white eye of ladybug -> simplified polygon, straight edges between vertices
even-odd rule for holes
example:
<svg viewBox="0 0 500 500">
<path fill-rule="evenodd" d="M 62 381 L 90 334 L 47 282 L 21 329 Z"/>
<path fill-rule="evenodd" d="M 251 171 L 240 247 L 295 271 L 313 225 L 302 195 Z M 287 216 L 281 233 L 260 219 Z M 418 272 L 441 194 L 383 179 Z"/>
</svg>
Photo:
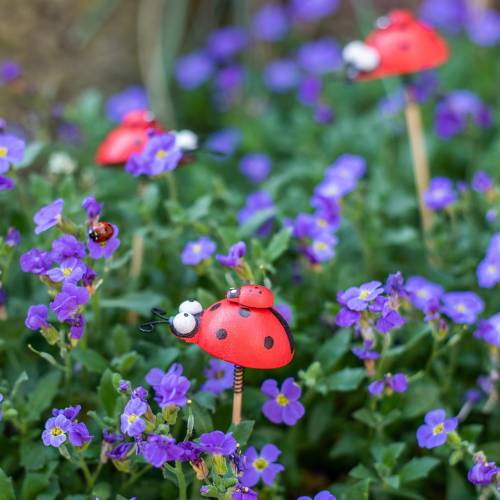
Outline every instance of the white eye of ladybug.
<svg viewBox="0 0 500 500">
<path fill-rule="evenodd" d="M 176 333 L 180 335 L 187 335 L 191 333 L 196 329 L 197 323 L 195 318 L 192 314 L 186 312 L 178 313 L 173 320 L 172 325 Z"/>
<path fill-rule="evenodd" d="M 185 300 L 179 307 L 179 312 L 182 313 L 188 313 L 193 315 L 201 313 L 203 311 L 203 307 L 202 306 L 198 301 L 194 300 Z"/>
<path fill-rule="evenodd" d="M 176 145 L 178 147 L 184 151 L 193 151 L 197 149 L 198 145 L 198 138 L 196 134 L 190 130 L 175 131 Z"/>
<path fill-rule="evenodd" d="M 379 53 L 373 48 L 359 41 L 353 41 L 345 46 L 342 53 L 343 59 L 345 63 L 354 66 L 357 70 L 366 72 L 374 70 L 379 65 L 380 59 Z"/>
</svg>

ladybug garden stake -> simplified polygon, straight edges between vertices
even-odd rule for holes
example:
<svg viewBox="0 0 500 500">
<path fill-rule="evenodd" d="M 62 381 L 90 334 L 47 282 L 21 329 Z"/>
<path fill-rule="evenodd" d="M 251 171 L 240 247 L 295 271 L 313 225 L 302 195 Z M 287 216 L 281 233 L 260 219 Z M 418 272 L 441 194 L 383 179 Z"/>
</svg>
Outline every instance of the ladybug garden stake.
<svg viewBox="0 0 500 500">
<path fill-rule="evenodd" d="M 142 325 L 140 331 L 146 333 L 152 332 L 156 324 L 168 323 L 173 334 L 184 341 L 197 344 L 210 355 L 234 364 L 234 392 L 232 422 L 237 425 L 241 420 L 241 414 L 244 368 L 269 369 L 282 367 L 291 362 L 294 354 L 294 342 L 289 326 L 279 312 L 273 309 L 274 299 L 272 291 L 262 285 L 244 285 L 239 288 L 233 288 L 228 291 L 226 297 L 204 310 L 199 302 L 190 299 L 180 304 L 179 311 L 175 316 L 167 318 L 161 310 L 153 309 L 152 313 L 160 319 Z"/>
<path fill-rule="evenodd" d="M 413 17 L 411 12 L 403 10 L 394 10 L 387 16 L 379 19 L 376 24 L 376 29 L 370 33 L 364 42 L 356 41 L 350 43 L 344 48 L 343 55 L 349 77 L 359 81 L 369 80 L 391 76 L 403 76 L 431 69 L 440 65 L 447 61 L 449 55 L 446 43 L 431 27 Z M 429 170 L 421 121 L 420 111 L 410 87 L 405 90 L 406 103 L 405 114 L 413 159 L 414 173 L 418 195 L 422 226 L 426 235 L 432 224 L 431 213 L 425 203 L 424 194 L 427 189 L 429 180 Z"/>
</svg>

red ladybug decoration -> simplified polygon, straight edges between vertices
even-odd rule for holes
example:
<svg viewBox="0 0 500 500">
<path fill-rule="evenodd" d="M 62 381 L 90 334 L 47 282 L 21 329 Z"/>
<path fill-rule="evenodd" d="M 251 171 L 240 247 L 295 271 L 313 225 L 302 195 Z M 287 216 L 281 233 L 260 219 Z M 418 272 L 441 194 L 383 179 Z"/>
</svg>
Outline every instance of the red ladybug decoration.
<svg viewBox="0 0 500 500">
<path fill-rule="evenodd" d="M 199 302 L 192 300 L 184 301 L 179 308 L 179 313 L 168 320 L 173 334 L 185 341 L 197 344 L 210 355 L 241 367 L 261 369 L 279 368 L 291 362 L 294 354 L 294 342 L 289 326 L 280 313 L 273 308 L 274 299 L 273 294 L 268 288 L 258 285 L 245 285 L 240 288 L 229 290 L 226 297 L 204 310 Z M 159 322 L 150 322 L 142 327 L 142 332 L 151 331 L 151 327 Z"/>
<path fill-rule="evenodd" d="M 368 80 L 389 76 L 409 74 L 430 69 L 443 64 L 448 59 L 449 55 L 447 44 L 431 27 L 419 20 L 415 19 L 411 12 L 404 10 L 394 10 L 386 17 L 380 18 L 377 22 L 377 28 L 369 34 L 364 43 L 358 41 L 352 42 L 345 47 L 343 53 L 344 59 L 350 70 L 350 76 L 358 80 Z"/>
<path fill-rule="evenodd" d="M 129 113 L 125 116 L 121 124 L 111 131 L 105 138 L 97 150 L 95 160 L 98 165 L 108 166 L 126 163 L 130 156 L 134 153 L 140 153 L 147 143 L 151 133 L 161 133 L 165 131 L 154 119 L 150 112 L 143 110 L 137 110 Z"/>
<path fill-rule="evenodd" d="M 106 222 L 96 222 L 90 226 L 88 234 L 89 238 L 93 241 L 97 243 L 103 243 L 109 240 L 113 236 L 114 232 L 114 228 L 110 223 Z"/>
</svg>

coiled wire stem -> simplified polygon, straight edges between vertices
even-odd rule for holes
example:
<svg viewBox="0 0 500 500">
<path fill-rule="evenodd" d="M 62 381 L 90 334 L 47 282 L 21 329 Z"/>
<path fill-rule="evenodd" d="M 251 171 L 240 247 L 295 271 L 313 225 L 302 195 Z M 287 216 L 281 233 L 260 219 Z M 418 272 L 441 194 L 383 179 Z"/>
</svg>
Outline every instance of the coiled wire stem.
<svg viewBox="0 0 500 500">
<path fill-rule="evenodd" d="M 233 376 L 233 391 L 234 393 L 233 400 L 232 423 L 236 425 L 241 422 L 242 398 L 243 394 L 244 376 L 244 368 L 240 366 L 235 366 Z"/>
</svg>

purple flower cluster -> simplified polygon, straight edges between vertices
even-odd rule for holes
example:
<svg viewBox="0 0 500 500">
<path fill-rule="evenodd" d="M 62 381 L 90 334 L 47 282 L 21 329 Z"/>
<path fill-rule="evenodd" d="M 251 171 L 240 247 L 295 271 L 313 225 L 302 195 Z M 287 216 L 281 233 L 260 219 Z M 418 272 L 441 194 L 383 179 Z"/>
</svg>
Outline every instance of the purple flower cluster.
<svg viewBox="0 0 500 500">
<path fill-rule="evenodd" d="M 176 142 L 176 137 L 174 133 L 169 132 L 154 135 L 149 139 L 145 147 L 141 153 L 133 153 L 128 160 L 125 166 L 125 170 L 135 176 L 145 175 L 150 176 L 157 176 L 163 173 L 172 171 L 177 167 L 182 157 L 182 152 Z"/>
<path fill-rule="evenodd" d="M 406 392 L 408 385 L 408 381 L 407 376 L 401 373 L 397 373 L 393 375 L 389 373 L 384 376 L 384 379 L 372 381 L 368 387 L 369 393 L 373 396 L 380 396 L 384 391 L 388 394 L 392 394 L 393 392 L 400 393 Z"/>
<path fill-rule="evenodd" d="M 496 233 L 491 239 L 487 249 L 485 258 L 479 263 L 476 273 L 477 273 L 478 283 L 481 288 L 493 288 L 500 280 L 500 233 Z"/>
<path fill-rule="evenodd" d="M 175 363 L 165 373 L 161 369 L 155 368 L 151 369 L 146 376 L 146 381 L 152 386 L 155 393 L 155 399 L 160 407 L 163 408 L 170 405 L 183 406 L 187 403 L 187 399 L 186 395 L 190 387 L 190 383 L 188 379 L 182 375 L 183 369 L 182 365 Z"/>
<path fill-rule="evenodd" d="M 270 379 L 265 380 L 261 386 L 261 390 L 269 399 L 263 404 L 262 411 L 267 419 L 276 424 L 284 423 L 285 425 L 292 426 L 296 424 L 303 416 L 305 412 L 304 407 L 299 400 L 302 391 L 299 385 L 295 383 L 293 378 L 289 376 L 283 383 L 280 389 L 276 380 Z"/>
<path fill-rule="evenodd" d="M 63 409 L 53 409 L 52 413 L 53 417 L 49 418 L 45 424 L 45 429 L 42 434 L 42 440 L 45 446 L 59 447 L 69 439 L 70 444 L 76 447 L 82 447 L 87 443 L 91 441 L 92 437 L 84 423 L 78 422 L 77 417 L 81 409 L 80 405 Z"/>
<path fill-rule="evenodd" d="M 448 434 L 456 429 L 458 425 L 458 419 L 455 417 L 447 419 L 445 410 L 441 409 L 437 409 L 427 413 L 425 417 L 425 423 L 418 428 L 416 434 L 419 447 L 431 449 L 443 445 L 447 440 Z"/>
<path fill-rule="evenodd" d="M 23 160 L 25 152 L 25 143 L 23 140 L 11 135 L 0 133 L 0 191 L 14 189 L 15 185 L 14 181 L 11 178 L 3 176 L 9 169 L 11 165 L 19 163 Z"/>
<path fill-rule="evenodd" d="M 327 490 L 323 490 L 316 494 L 313 498 L 306 496 L 301 496 L 296 500 L 336 500 L 336 497 L 328 491 Z"/>
</svg>

